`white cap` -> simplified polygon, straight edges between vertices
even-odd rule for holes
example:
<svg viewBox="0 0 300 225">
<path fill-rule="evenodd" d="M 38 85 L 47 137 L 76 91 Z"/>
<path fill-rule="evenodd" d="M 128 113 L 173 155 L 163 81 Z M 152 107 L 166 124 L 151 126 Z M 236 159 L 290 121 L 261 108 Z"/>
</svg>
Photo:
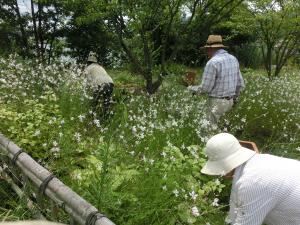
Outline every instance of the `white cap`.
<svg viewBox="0 0 300 225">
<path fill-rule="evenodd" d="M 97 62 L 97 60 L 96 53 L 95 53 L 91 51 L 89 54 L 88 59 L 87 61 L 90 62 Z"/>
<path fill-rule="evenodd" d="M 202 169 L 201 172 L 205 174 L 212 175 L 224 175 L 228 173 L 242 164 L 248 160 L 257 153 L 247 148 L 242 147 L 237 139 L 232 135 L 228 133 L 221 133 L 216 135 L 209 139 L 207 143 L 205 148 L 205 152 L 208 157 L 208 160 L 206 164 Z"/>
</svg>

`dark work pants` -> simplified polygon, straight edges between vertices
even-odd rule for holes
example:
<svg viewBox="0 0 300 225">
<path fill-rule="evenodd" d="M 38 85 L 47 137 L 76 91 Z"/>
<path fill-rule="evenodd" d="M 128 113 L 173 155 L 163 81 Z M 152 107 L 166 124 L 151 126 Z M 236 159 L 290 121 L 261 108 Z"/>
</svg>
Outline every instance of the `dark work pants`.
<svg viewBox="0 0 300 225">
<path fill-rule="evenodd" d="M 98 110 L 97 109 L 101 101 L 101 103 L 102 107 L 100 111 L 100 117 L 104 119 L 106 119 L 109 113 L 110 103 L 111 105 L 112 96 L 114 85 L 113 83 L 105 83 L 103 84 L 98 86 L 98 88 L 94 91 L 93 95 L 92 106 L 94 112 L 98 112 Z"/>
</svg>

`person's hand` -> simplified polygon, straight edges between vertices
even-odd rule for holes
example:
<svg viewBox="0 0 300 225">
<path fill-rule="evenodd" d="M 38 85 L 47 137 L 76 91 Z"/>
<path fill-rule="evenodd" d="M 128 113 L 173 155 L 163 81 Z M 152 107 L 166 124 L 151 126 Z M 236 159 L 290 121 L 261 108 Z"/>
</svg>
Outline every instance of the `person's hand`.
<svg viewBox="0 0 300 225">
<path fill-rule="evenodd" d="M 193 92 L 191 93 L 196 94 L 198 90 L 198 86 L 189 86 L 187 87 L 188 91 Z"/>
<path fill-rule="evenodd" d="M 238 96 L 236 94 L 233 98 L 233 106 L 235 106 L 238 102 Z"/>
</svg>

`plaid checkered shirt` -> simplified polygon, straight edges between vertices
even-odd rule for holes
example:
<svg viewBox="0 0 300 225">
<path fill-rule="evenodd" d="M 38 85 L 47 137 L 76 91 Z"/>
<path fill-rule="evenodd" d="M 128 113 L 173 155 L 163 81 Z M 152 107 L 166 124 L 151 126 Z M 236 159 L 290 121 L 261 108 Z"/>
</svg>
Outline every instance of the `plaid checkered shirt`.
<svg viewBox="0 0 300 225">
<path fill-rule="evenodd" d="M 240 72 L 238 60 L 232 55 L 223 49 L 219 49 L 214 55 L 207 63 L 203 73 L 202 82 L 200 86 L 193 86 L 190 90 L 201 93 L 207 93 L 211 97 L 216 97 L 218 98 L 223 97 L 227 97 L 238 96 L 240 92 L 245 86 L 244 81 Z"/>
</svg>

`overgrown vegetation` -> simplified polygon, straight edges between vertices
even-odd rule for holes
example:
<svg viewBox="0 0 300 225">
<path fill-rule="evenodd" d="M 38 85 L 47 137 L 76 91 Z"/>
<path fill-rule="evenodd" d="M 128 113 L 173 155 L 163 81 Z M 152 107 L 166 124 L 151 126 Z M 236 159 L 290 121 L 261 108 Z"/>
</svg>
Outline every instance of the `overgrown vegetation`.
<svg viewBox="0 0 300 225">
<path fill-rule="evenodd" d="M 117 224 L 224 224 L 228 197 L 228 186 L 221 177 L 208 177 L 199 173 L 204 163 L 203 147 L 207 139 L 215 133 L 226 130 L 234 134 L 240 139 L 255 141 L 263 152 L 299 159 L 300 139 L 300 125 L 299 104 L 300 94 L 298 86 L 300 79 L 299 72 L 287 71 L 285 75 L 271 83 L 260 72 L 249 70 L 243 72 L 248 85 L 234 109 L 221 121 L 218 128 L 211 128 L 204 117 L 206 104 L 206 96 L 193 96 L 179 83 L 182 67 L 173 65 L 172 75 L 168 76 L 158 92 L 150 96 L 144 90 L 134 88 L 144 82 L 142 79 L 134 79 L 125 71 L 110 71 L 116 84 L 112 114 L 109 121 L 101 123 L 89 108 L 89 91 L 86 87 L 81 70 L 72 65 L 54 64 L 45 67 L 21 61 L 11 56 L 10 60 L 1 59 L 0 84 L 0 116 L 1 132 L 21 147 L 68 185 L 93 204 Z M 1 219 L 21 219 L 31 217 L 30 212 L 20 205 L 21 209 L 8 206 L 2 210 Z M 12 205 L 18 205 L 18 199 L 14 198 Z"/>
</svg>

